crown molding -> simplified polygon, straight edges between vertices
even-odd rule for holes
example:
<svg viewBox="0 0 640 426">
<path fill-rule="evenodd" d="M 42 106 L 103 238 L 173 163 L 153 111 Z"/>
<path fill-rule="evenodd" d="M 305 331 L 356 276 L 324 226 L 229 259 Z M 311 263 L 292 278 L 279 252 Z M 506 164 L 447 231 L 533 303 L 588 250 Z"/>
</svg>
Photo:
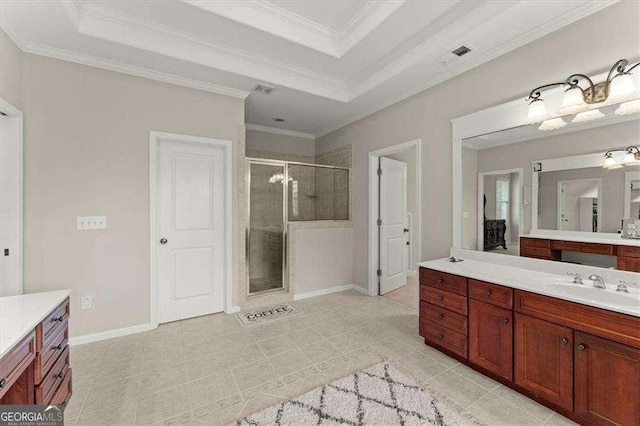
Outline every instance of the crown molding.
<svg viewBox="0 0 640 426">
<path fill-rule="evenodd" d="M 337 37 L 337 49 L 341 57 L 354 47 L 405 3 L 405 0 L 369 0 L 347 23 L 340 31 Z"/>
<path fill-rule="evenodd" d="M 293 66 L 259 55 L 200 37 L 160 24 L 127 14 L 98 6 L 92 5 L 87 8 L 82 22 L 79 28 L 80 33 L 86 35 L 210 67 L 291 88 L 342 102 L 347 102 L 345 83 L 342 80 L 302 68 Z"/>
<path fill-rule="evenodd" d="M 307 139 L 315 140 L 315 136 L 312 134 L 283 129 L 270 127 L 261 125 L 247 123 L 245 126 L 246 129 L 256 131 L 269 133 L 289 136 Z"/>
<path fill-rule="evenodd" d="M 620 0 L 601 1 L 593 0 L 565 14 L 543 24 L 526 33 L 512 39 L 493 49 L 483 52 L 463 62 L 451 67 L 445 72 L 429 80 L 415 88 L 407 91 L 360 114 L 355 115 L 335 125 L 327 127 L 316 133 L 316 140 L 333 132 L 356 122 L 437 85 L 469 70 L 553 32 L 563 27 L 619 2 Z M 350 100 L 355 98 L 350 91 Z"/>
<path fill-rule="evenodd" d="M 29 42 L 22 50 L 27 53 L 66 61 L 89 66 L 148 79 L 222 95 L 245 100 L 250 92 L 231 88 L 207 82 L 178 76 L 149 69 L 126 64 L 119 62 L 100 58 L 50 46 Z"/>
</svg>

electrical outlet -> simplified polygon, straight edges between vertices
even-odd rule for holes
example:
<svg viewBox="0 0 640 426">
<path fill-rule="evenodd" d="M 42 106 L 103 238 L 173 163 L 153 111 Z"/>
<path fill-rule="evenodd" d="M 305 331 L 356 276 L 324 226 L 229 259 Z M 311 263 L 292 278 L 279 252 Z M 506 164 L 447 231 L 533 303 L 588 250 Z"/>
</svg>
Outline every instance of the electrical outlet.
<svg viewBox="0 0 640 426">
<path fill-rule="evenodd" d="M 92 309 L 92 297 L 90 296 L 85 296 L 81 298 L 81 309 L 83 310 Z"/>
<path fill-rule="evenodd" d="M 77 230 L 86 230 L 107 229 L 107 220 L 106 216 L 86 216 L 82 217 L 77 217 Z"/>
</svg>

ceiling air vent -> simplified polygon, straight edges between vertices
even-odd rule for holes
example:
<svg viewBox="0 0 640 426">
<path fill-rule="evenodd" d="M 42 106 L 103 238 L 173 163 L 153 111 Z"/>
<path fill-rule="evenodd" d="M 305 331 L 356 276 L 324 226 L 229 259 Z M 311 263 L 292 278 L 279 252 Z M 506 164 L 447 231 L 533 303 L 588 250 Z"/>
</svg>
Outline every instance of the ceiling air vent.
<svg viewBox="0 0 640 426">
<path fill-rule="evenodd" d="M 253 91 L 263 93 L 268 95 L 271 94 L 272 90 L 273 92 L 275 88 L 261 84 L 257 84 L 254 88 Z"/>
<path fill-rule="evenodd" d="M 459 57 L 460 57 L 470 52 L 472 50 L 466 46 L 463 45 L 456 49 L 451 52 Z"/>
</svg>

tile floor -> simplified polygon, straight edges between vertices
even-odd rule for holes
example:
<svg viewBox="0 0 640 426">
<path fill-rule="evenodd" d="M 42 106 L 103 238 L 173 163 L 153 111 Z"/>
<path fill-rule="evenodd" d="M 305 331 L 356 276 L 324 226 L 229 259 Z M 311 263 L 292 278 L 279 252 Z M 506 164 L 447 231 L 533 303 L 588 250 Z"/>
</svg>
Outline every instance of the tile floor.
<svg viewBox="0 0 640 426">
<path fill-rule="evenodd" d="M 419 301 L 419 295 L 418 274 L 407 274 L 407 284 L 384 295 L 385 297 L 410 308 L 417 310 Z"/>
<path fill-rule="evenodd" d="M 418 379 L 426 382 L 490 425 L 571 424 L 568 420 L 425 345 L 418 335 L 415 311 L 381 297 L 372 298 L 353 291 L 349 291 L 294 302 L 304 311 L 304 315 L 251 328 L 242 328 L 233 316 L 218 314 L 163 325 L 153 331 L 70 348 L 74 379 L 74 395 L 65 413 L 67 425 L 227 424 L 239 418 L 386 359 L 394 360 Z"/>
</svg>

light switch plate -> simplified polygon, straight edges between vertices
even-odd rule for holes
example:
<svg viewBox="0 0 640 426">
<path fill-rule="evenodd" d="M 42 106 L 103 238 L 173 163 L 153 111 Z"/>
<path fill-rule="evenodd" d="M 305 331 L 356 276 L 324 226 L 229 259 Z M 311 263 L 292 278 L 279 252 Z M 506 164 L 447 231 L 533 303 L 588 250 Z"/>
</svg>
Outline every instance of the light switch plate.
<svg viewBox="0 0 640 426">
<path fill-rule="evenodd" d="M 83 310 L 92 309 L 92 297 L 90 296 L 85 296 L 81 298 L 81 309 Z"/>
<path fill-rule="evenodd" d="M 86 230 L 107 229 L 107 220 L 106 216 L 85 216 L 81 217 L 77 217 L 77 230 Z"/>
</svg>

